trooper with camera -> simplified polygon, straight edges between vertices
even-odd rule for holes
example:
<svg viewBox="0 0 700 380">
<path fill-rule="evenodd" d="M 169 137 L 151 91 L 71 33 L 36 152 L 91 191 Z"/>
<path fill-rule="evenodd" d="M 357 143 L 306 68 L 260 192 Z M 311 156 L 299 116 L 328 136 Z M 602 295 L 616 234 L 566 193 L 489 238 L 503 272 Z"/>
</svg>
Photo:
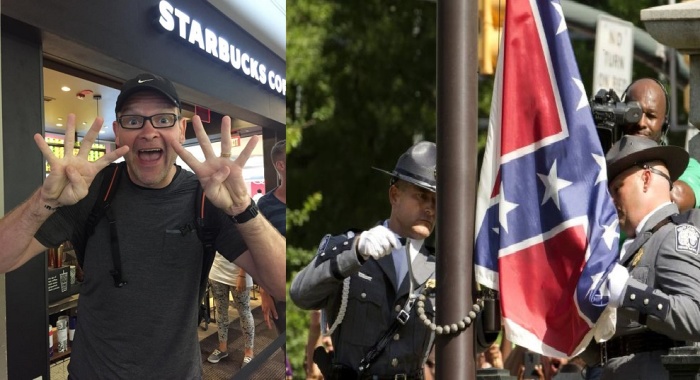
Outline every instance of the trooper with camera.
<svg viewBox="0 0 700 380">
<path fill-rule="evenodd" d="M 661 362 L 661 355 L 666 355 L 671 347 L 686 346 L 687 342 L 700 341 L 700 265 L 700 231 L 696 226 L 700 225 L 700 211 L 693 209 L 680 213 L 676 204 L 671 202 L 670 189 L 686 167 L 689 156 L 681 147 L 658 145 L 653 139 L 625 134 L 606 154 L 609 190 L 617 210 L 620 228 L 629 237 L 622 249 L 620 262 L 609 272 L 607 286 L 610 292 L 609 306 L 617 308 L 617 327 L 613 338 L 599 345 L 591 344 L 584 356 L 589 366 L 595 363 L 602 365 L 602 380 L 615 379 L 668 379 L 669 375 Z"/>
<path fill-rule="evenodd" d="M 290 291 L 291 300 L 302 309 L 322 309 L 321 325 L 329 328 L 324 334 L 331 335 L 334 347 L 332 354 L 318 347 L 313 358 L 327 379 L 424 379 L 423 366 L 433 344 L 435 333 L 450 333 L 450 327 L 436 326 L 434 322 L 435 256 L 423 243 L 430 236 L 436 224 L 436 144 L 422 141 L 409 148 L 399 159 L 393 172 L 377 169 L 391 176 L 388 194 L 391 210 L 389 218 L 364 231 L 353 230 L 337 236 L 326 235 L 322 240 L 315 257 L 293 280 Z M 479 341 L 482 350 L 489 346 L 482 335 Z M 462 323 L 456 333 L 463 331 L 469 325 Z M 469 320 L 477 319 L 475 312 Z"/>
</svg>

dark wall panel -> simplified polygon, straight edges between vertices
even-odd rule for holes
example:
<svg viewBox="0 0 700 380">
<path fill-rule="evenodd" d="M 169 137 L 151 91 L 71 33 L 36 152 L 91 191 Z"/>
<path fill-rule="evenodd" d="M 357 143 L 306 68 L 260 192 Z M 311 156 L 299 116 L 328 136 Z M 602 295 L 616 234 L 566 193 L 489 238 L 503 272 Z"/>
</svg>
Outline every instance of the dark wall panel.
<svg viewBox="0 0 700 380">
<path fill-rule="evenodd" d="M 5 210 L 10 211 L 28 198 L 43 182 L 43 157 L 33 141 L 33 134 L 42 132 L 43 118 L 42 51 L 37 31 L 2 17 L 2 93 L 4 186 Z M 41 376 L 48 379 L 48 330 L 46 273 L 47 269 L 46 255 L 41 254 L 18 269 L 6 274 L 7 340 L 8 378 L 13 379 L 31 379 Z"/>
</svg>

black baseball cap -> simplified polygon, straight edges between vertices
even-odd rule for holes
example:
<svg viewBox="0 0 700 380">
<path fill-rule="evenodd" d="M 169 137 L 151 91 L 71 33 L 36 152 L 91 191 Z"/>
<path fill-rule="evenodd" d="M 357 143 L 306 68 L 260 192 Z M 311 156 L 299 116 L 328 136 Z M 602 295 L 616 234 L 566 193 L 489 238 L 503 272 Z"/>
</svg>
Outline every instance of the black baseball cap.
<svg viewBox="0 0 700 380">
<path fill-rule="evenodd" d="M 146 90 L 153 90 L 162 94 L 174 103 L 181 110 L 181 106 L 178 94 L 172 82 L 160 76 L 149 73 L 142 73 L 137 76 L 125 82 L 122 87 L 116 103 L 115 113 L 121 112 L 120 111 L 129 97 L 138 92 Z"/>
</svg>

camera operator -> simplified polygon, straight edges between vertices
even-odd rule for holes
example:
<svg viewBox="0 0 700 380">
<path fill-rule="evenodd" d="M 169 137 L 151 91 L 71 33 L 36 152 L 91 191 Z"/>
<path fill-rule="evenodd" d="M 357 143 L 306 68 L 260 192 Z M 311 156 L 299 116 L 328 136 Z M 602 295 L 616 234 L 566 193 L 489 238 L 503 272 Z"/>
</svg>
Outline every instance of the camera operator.
<svg viewBox="0 0 700 380">
<path fill-rule="evenodd" d="M 638 102 L 642 110 L 641 119 L 635 124 L 622 125 L 622 131 L 624 135 L 635 135 L 649 138 L 663 145 L 668 127 L 669 100 L 667 92 L 661 83 L 651 78 L 642 78 L 632 83 L 622 95 L 622 99 L 625 103 Z M 700 193 L 700 165 L 696 159 L 691 158 L 688 166 L 680 177 L 673 184 L 671 195 L 672 201 L 676 204 L 681 212 L 693 208 L 700 208 L 700 196 L 695 196 Z"/>
</svg>

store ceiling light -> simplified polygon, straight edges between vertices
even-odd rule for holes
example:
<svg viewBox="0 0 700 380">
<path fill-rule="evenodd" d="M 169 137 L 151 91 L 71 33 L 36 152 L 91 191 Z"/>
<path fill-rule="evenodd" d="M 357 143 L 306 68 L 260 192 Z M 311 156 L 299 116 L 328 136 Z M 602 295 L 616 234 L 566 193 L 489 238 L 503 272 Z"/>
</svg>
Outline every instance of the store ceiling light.
<svg viewBox="0 0 700 380">
<path fill-rule="evenodd" d="M 71 88 L 67 86 L 63 86 L 62 85 L 61 90 L 65 92 L 71 91 Z"/>
</svg>

